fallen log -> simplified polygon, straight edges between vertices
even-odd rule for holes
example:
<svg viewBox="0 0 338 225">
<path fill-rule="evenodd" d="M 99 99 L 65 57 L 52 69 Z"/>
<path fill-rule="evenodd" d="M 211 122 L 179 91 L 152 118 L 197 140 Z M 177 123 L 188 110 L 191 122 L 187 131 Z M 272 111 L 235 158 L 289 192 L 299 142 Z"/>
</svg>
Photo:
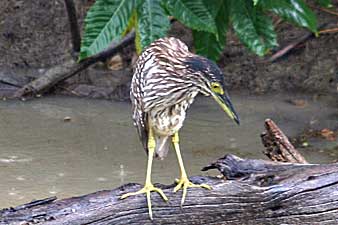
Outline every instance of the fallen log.
<svg viewBox="0 0 338 225">
<path fill-rule="evenodd" d="M 294 164 L 257 160 L 242 159 L 233 155 L 228 155 L 205 167 L 204 170 L 218 168 L 226 179 L 213 177 L 190 177 L 194 183 L 207 183 L 214 188 L 210 191 L 198 188 L 190 189 L 184 207 L 180 208 L 181 192 L 177 193 L 172 192 L 174 185 L 155 185 L 161 187 L 169 198 L 169 202 L 164 202 L 156 193 L 152 194 L 154 220 L 150 222 L 145 195 L 136 196 L 123 200 L 118 199 L 124 193 L 138 190 L 142 186 L 138 184 L 128 184 L 113 190 L 102 191 L 82 196 L 55 201 L 52 199 L 42 200 L 25 205 L 0 211 L 0 224 L 85 224 L 213 224 L 334 224 L 338 224 L 338 164 L 319 165 L 309 164 Z"/>
</svg>

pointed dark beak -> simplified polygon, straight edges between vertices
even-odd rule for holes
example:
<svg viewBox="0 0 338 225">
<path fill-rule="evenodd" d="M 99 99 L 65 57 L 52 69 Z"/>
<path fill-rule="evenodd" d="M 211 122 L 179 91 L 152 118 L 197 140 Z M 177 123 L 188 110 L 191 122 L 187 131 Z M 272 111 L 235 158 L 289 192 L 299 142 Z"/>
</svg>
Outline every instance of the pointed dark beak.
<svg viewBox="0 0 338 225">
<path fill-rule="evenodd" d="M 228 95 L 226 92 L 222 95 L 223 94 L 218 94 L 214 93 L 213 96 L 216 101 L 226 113 L 227 115 L 239 125 L 240 125 L 240 120 L 238 115 L 234 108 L 229 96 Z"/>
</svg>

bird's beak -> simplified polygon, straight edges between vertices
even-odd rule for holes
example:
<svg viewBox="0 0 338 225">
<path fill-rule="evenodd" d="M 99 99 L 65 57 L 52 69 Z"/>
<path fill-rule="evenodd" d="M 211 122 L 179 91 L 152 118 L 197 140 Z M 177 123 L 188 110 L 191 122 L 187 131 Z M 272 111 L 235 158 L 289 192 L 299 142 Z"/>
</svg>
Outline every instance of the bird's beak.
<svg viewBox="0 0 338 225">
<path fill-rule="evenodd" d="M 238 125 L 240 124 L 240 120 L 239 117 L 234 109 L 234 108 L 231 102 L 230 98 L 226 92 L 222 94 L 220 94 L 212 92 L 212 95 L 215 100 L 221 107 L 231 119 L 235 121 Z"/>
</svg>

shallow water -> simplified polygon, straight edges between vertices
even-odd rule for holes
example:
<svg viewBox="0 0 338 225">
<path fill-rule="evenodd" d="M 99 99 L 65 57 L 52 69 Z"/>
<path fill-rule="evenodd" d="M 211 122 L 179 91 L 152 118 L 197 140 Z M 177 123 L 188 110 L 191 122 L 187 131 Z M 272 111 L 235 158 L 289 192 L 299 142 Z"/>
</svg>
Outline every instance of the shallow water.
<svg viewBox="0 0 338 225">
<path fill-rule="evenodd" d="M 5 101 L 0 103 L 0 208 L 12 206 L 28 202 L 34 199 L 38 199 L 55 195 L 59 198 L 85 194 L 103 189 L 111 189 L 127 182 L 134 182 L 143 183 L 146 164 L 146 155 L 143 151 L 132 123 L 129 103 L 61 97 L 48 97 L 27 102 Z M 263 148 L 259 136 L 263 128 L 264 118 L 271 118 L 290 136 L 295 135 L 307 128 L 312 127 L 322 128 L 336 126 L 337 120 L 337 109 L 325 99 L 313 101 L 310 97 L 281 95 L 253 97 L 246 95 L 234 95 L 232 100 L 241 118 L 241 126 L 238 126 L 228 119 L 217 105 L 210 99 L 203 97 L 199 98 L 189 111 L 185 125 L 181 132 L 181 148 L 188 174 L 192 175 L 205 174 L 199 170 L 211 161 L 229 153 L 251 158 L 265 158 L 261 152 Z M 153 181 L 168 184 L 173 182 L 174 178 L 178 176 L 178 167 L 175 154 L 171 151 L 166 159 L 162 161 L 155 160 L 153 168 Z M 317 163 L 330 161 L 337 159 L 328 152 L 306 151 L 305 156 L 309 161 Z M 307 105 L 303 107 L 298 107 L 285 101 L 294 98 L 307 99 Z M 64 121 L 64 117 L 71 117 L 69 122 Z"/>
</svg>

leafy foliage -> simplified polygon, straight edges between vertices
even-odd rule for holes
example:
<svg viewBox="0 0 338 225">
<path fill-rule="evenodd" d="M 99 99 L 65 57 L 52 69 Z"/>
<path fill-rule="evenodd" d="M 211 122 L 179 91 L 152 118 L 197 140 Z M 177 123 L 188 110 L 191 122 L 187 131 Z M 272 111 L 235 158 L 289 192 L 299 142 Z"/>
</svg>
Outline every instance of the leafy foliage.
<svg viewBox="0 0 338 225">
<path fill-rule="evenodd" d="M 239 38 L 247 47 L 258 55 L 262 56 L 271 48 L 277 45 L 276 37 L 270 17 L 265 16 L 263 12 L 259 8 L 255 8 L 252 3 L 245 0 L 232 0 L 231 15 L 232 24 L 235 31 Z"/>
<path fill-rule="evenodd" d="M 280 1 L 272 0 L 263 0 L 258 2 L 258 6 L 262 6 L 263 9 L 272 11 L 284 19 L 289 21 L 299 26 L 305 27 L 309 29 L 313 32 L 317 32 L 317 24 L 316 17 L 314 14 L 306 5 L 302 0 L 284 0 Z"/>
<path fill-rule="evenodd" d="M 146 47 L 155 40 L 166 35 L 170 27 L 169 16 L 172 16 L 188 27 L 192 29 L 193 33 L 195 50 L 199 54 L 206 56 L 215 61 L 218 60 L 225 46 L 227 32 L 231 26 L 242 43 L 255 53 L 261 56 L 277 45 L 276 35 L 272 21 L 269 15 L 271 12 L 288 21 L 298 26 L 304 27 L 315 33 L 317 32 L 317 24 L 316 17 L 303 0 L 200 0 L 96 0 L 95 4 L 89 9 L 85 22 L 85 29 L 80 56 L 80 60 L 104 50 L 113 41 L 118 41 L 128 32 L 134 28 L 136 35 L 135 41 L 138 54 Z M 321 5 L 327 7 L 331 4 L 331 0 L 316 0 Z"/>
<path fill-rule="evenodd" d="M 215 21 L 211 13 L 205 5 L 203 0 L 168 0 L 166 3 L 166 7 L 169 13 L 180 21 L 184 24 L 191 28 L 195 30 L 210 32 L 212 33 L 216 33 L 217 27 L 216 29 Z"/>
<path fill-rule="evenodd" d="M 129 19 L 132 15 L 133 10 L 136 6 L 136 0 L 98 0 L 90 9 L 87 14 L 85 21 L 85 30 L 83 39 L 81 45 L 80 59 L 82 59 L 95 54 L 101 51 L 107 47 L 113 40 L 118 41 L 121 39 L 123 31 L 127 28 Z"/>
<path fill-rule="evenodd" d="M 160 6 L 161 0 L 143 0 L 137 8 L 137 12 L 138 24 L 137 23 L 140 40 L 140 45 L 142 49 L 147 46 L 155 40 L 166 35 L 168 28 L 169 30 L 170 23 L 168 18 L 163 8 Z M 137 51 L 140 53 L 141 48 Z"/>
<path fill-rule="evenodd" d="M 204 0 L 206 6 L 210 12 L 215 21 L 217 29 L 217 36 L 213 33 L 208 32 L 204 31 L 193 30 L 194 43 L 196 52 L 202 55 L 208 56 L 211 60 L 217 61 L 223 50 L 225 46 L 226 40 L 226 35 L 229 23 L 229 9 L 226 5 L 226 1 L 218 0 Z"/>
</svg>

